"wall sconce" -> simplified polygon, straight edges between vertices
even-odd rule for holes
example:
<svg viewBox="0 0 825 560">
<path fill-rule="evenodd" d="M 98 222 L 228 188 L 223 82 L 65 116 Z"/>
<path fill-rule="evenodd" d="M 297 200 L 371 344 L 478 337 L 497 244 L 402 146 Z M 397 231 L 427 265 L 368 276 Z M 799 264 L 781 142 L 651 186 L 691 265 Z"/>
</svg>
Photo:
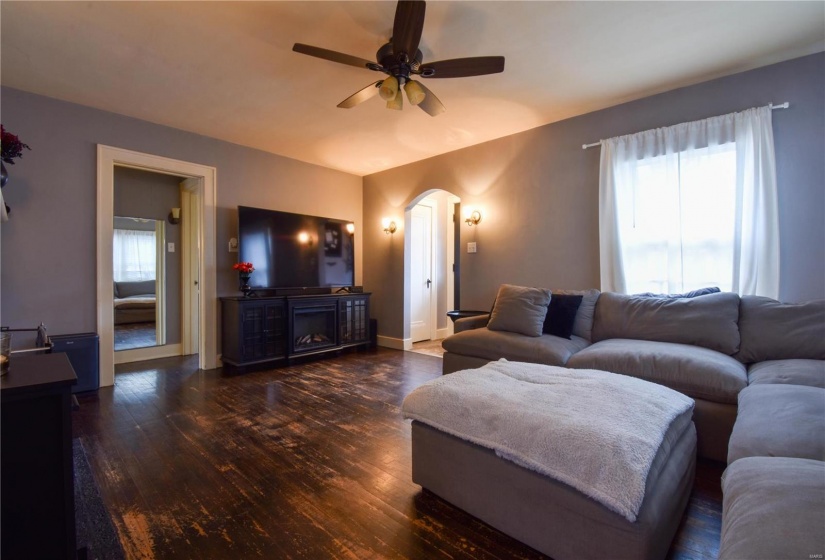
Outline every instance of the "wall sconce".
<svg viewBox="0 0 825 560">
<path fill-rule="evenodd" d="M 465 221 L 468 226 L 478 225 L 482 219 L 481 211 L 477 210 L 473 210 L 468 208 Z"/>
<path fill-rule="evenodd" d="M 310 237 L 308 233 L 303 231 L 298 233 L 297 238 L 299 243 L 302 244 L 306 244 L 310 242 Z"/>
<path fill-rule="evenodd" d="M 388 218 L 383 218 L 382 223 L 383 231 L 387 234 L 394 234 L 397 229 L 396 222 Z"/>
<path fill-rule="evenodd" d="M 168 217 L 168 220 L 170 223 L 175 225 L 180 223 L 180 218 L 181 208 L 172 208 L 170 213 Z"/>
<path fill-rule="evenodd" d="M 348 234 L 353 235 L 355 231 L 355 227 L 354 223 L 347 223 L 345 227 L 346 230 Z"/>
</svg>

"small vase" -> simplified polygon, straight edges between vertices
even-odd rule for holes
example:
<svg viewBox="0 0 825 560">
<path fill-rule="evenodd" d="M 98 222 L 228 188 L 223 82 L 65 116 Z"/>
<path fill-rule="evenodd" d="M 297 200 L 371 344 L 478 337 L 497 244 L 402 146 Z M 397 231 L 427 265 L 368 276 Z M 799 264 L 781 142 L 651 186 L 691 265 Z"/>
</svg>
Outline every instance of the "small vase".
<svg viewBox="0 0 825 560">
<path fill-rule="evenodd" d="M 9 180 L 9 176 L 5 167 L 4 163 L 0 160 L 0 188 L 5 187 Z M 10 207 L 4 203 L 5 208 L 6 212 L 5 211 L 6 220 L 11 211 Z M 1 200 L 4 197 L 0 197 Z"/>
<path fill-rule="evenodd" d="M 244 297 L 249 297 L 251 293 L 252 289 L 249 284 L 251 274 L 246 274 L 242 273 L 239 275 L 240 279 L 240 289 L 242 292 Z"/>
</svg>

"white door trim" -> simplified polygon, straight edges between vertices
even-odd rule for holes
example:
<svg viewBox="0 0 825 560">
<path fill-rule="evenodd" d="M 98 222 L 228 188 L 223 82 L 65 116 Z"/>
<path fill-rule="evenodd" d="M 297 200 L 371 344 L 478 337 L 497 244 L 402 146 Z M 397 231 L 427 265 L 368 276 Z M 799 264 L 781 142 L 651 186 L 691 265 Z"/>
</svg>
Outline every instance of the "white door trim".
<svg viewBox="0 0 825 560">
<path fill-rule="evenodd" d="M 166 320 L 167 316 L 166 309 L 166 247 L 165 222 L 161 220 L 155 220 L 155 226 L 156 248 L 156 284 L 155 288 L 156 304 L 156 319 L 155 323 L 156 339 L 156 346 L 162 346 L 166 344 Z"/>
<path fill-rule="evenodd" d="M 217 349 L 216 232 L 216 168 L 98 144 L 97 152 L 97 329 L 100 339 L 100 386 L 114 385 L 113 263 L 114 167 L 119 166 L 141 169 L 159 173 L 202 179 L 201 196 L 200 280 L 201 286 L 200 315 L 199 368 L 212 369 L 216 367 Z"/>
<path fill-rule="evenodd" d="M 181 284 L 181 329 L 182 355 L 188 355 L 198 353 L 199 332 L 198 299 L 199 286 L 198 273 L 198 240 L 200 232 L 200 228 L 192 209 L 200 206 L 199 195 L 202 180 L 197 178 L 189 178 L 180 183 L 181 207 L 181 261 L 182 265 Z"/>
<path fill-rule="evenodd" d="M 455 299 L 455 258 L 456 254 L 455 249 L 455 222 L 461 218 L 455 214 L 455 204 L 460 203 L 460 198 L 454 195 L 448 195 L 447 201 L 448 207 L 447 211 L 446 238 L 446 245 L 445 249 L 446 259 L 447 297 L 447 311 L 455 309 L 454 301 Z M 447 320 L 446 336 L 451 336 L 454 332 L 453 320 Z"/>
<path fill-rule="evenodd" d="M 125 350 L 121 350 L 115 353 L 114 359 L 116 365 L 119 364 L 176 356 L 180 356 L 182 351 L 181 343 Z"/>
</svg>

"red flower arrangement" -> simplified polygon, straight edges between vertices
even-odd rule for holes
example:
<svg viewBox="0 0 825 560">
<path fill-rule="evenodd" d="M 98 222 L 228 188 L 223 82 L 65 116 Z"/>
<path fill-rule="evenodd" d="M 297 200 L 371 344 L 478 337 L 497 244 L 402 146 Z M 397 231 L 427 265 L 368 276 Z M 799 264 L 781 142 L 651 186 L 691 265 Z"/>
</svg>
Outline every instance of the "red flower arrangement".
<svg viewBox="0 0 825 560">
<path fill-rule="evenodd" d="M 233 270 L 237 270 L 242 274 L 251 274 L 255 269 L 251 262 L 240 262 L 233 265 Z"/>
<path fill-rule="evenodd" d="M 30 150 L 30 147 L 26 144 L 21 142 L 17 136 L 6 131 L 4 127 L 0 124 L 0 143 L 2 147 L 2 155 L 0 158 L 4 162 L 10 164 L 14 164 L 14 158 L 21 158 L 23 148 Z"/>
</svg>

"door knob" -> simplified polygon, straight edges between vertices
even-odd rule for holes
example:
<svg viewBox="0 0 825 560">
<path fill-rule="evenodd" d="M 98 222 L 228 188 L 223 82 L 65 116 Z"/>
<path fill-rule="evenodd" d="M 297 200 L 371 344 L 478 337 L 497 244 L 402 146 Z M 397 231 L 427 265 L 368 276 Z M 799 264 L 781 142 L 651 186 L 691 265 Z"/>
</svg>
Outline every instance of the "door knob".
<svg viewBox="0 0 825 560">
<path fill-rule="evenodd" d="M 427 279 L 426 284 L 427 284 L 427 288 L 431 288 L 430 287 L 432 283 L 433 282 L 429 279 Z"/>
</svg>

